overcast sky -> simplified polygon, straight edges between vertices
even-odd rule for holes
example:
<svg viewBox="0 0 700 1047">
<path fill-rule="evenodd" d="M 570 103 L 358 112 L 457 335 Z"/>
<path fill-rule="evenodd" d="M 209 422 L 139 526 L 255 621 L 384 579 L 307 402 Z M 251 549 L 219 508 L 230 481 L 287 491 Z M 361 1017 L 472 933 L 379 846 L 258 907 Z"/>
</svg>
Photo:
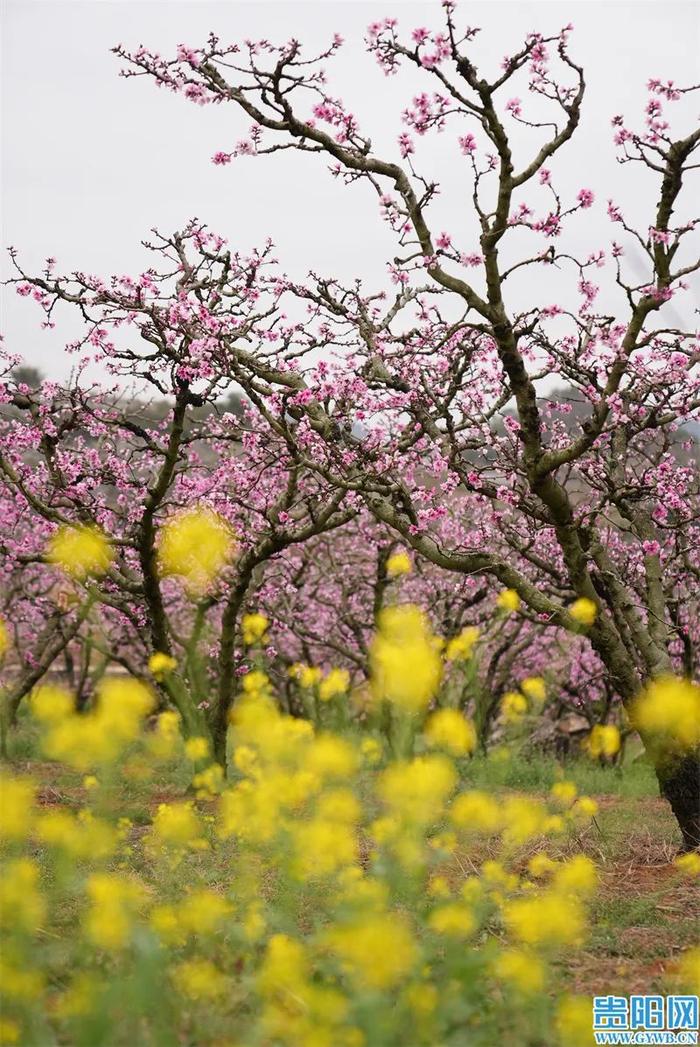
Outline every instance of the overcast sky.
<svg viewBox="0 0 700 1047">
<path fill-rule="evenodd" d="M 214 167 L 209 160 L 217 149 L 230 149 L 249 124 L 232 106 L 199 107 L 155 88 L 148 79 L 123 80 L 110 46 L 143 44 L 170 56 L 180 41 L 197 46 L 212 29 L 226 41 L 265 37 L 281 42 L 295 35 L 310 52 L 325 45 L 336 31 L 347 43 L 329 67 L 331 93 L 345 101 L 385 154 L 394 154 L 402 109 L 421 83 L 409 75 L 386 79 L 361 44 L 367 23 L 389 12 L 407 29 L 441 24 L 440 3 L 342 2 L 255 2 L 178 0 L 7 0 L 2 9 L 2 243 L 17 247 L 28 270 L 37 270 L 47 255 L 56 256 L 61 271 L 139 273 L 146 257 L 139 243 L 153 225 L 170 232 L 195 215 L 244 251 L 272 236 L 283 268 L 298 277 L 308 270 L 383 281 L 385 262 L 395 253 L 391 233 L 378 220 L 377 204 L 366 186 L 346 188 L 331 178 L 320 158 L 287 154 L 235 161 L 229 168 Z M 483 71 L 495 70 L 505 54 L 513 52 L 529 30 L 551 33 L 572 21 L 571 54 L 585 67 L 588 86 L 581 127 L 558 168 L 564 191 L 573 194 L 584 184 L 597 193 L 596 210 L 577 218 L 576 246 L 592 249 L 609 241 L 611 231 L 605 216 L 605 200 L 611 195 L 649 225 L 649 179 L 616 164 L 609 119 L 618 111 L 638 116 L 645 99 L 644 81 L 652 75 L 686 84 L 698 79 L 700 4 L 657 0 L 628 2 L 462 2 L 461 18 L 483 29 L 473 50 Z M 40 311 L 5 289 L 2 322 L 6 347 L 53 377 L 66 376 L 72 364 L 62 345 L 77 332 L 72 320 L 62 313 L 56 331 L 42 332 Z M 429 167 L 449 185 L 454 175 L 453 143 L 432 135 L 423 145 Z M 461 209 L 463 197 L 456 182 L 456 191 L 444 194 L 439 206 Z M 441 217 L 450 228 L 459 227 L 460 214 L 442 210 Z"/>
</svg>

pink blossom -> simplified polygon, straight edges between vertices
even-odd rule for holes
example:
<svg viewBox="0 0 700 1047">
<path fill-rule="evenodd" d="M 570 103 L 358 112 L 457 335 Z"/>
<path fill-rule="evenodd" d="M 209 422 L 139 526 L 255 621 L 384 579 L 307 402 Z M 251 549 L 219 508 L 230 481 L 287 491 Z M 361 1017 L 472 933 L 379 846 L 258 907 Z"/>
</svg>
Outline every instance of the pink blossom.
<svg viewBox="0 0 700 1047">
<path fill-rule="evenodd" d="M 459 145 L 462 152 L 466 155 L 473 153 L 476 149 L 476 141 L 472 133 L 468 133 L 468 134 L 459 138 Z"/>
<path fill-rule="evenodd" d="M 400 151 L 402 158 L 406 158 L 415 152 L 415 149 L 413 141 L 410 136 L 406 132 L 400 134 L 398 140 Z"/>
</svg>

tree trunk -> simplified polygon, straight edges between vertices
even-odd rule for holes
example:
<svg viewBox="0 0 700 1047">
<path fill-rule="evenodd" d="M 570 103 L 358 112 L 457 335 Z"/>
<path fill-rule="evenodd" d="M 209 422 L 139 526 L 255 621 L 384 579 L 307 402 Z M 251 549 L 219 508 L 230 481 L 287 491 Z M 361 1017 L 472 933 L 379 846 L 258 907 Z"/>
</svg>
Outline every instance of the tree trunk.
<svg viewBox="0 0 700 1047">
<path fill-rule="evenodd" d="M 658 754 L 654 764 L 661 792 L 669 803 L 678 822 L 683 838 L 683 851 L 690 851 L 700 846 L 700 752 L 694 752 L 682 756 L 664 758 L 663 754 Z"/>
<path fill-rule="evenodd" d="M 222 766 L 226 775 L 227 767 L 227 747 L 228 725 L 228 709 L 222 705 L 217 707 L 216 711 L 217 715 L 214 721 L 211 725 L 213 749 L 213 753 L 215 760 Z"/>
<path fill-rule="evenodd" d="M 690 851 L 700 846 L 700 749 L 683 755 L 665 748 L 654 738 L 645 733 L 640 733 L 646 752 L 654 767 L 661 793 L 668 802 L 678 823 L 682 836 L 683 851 Z M 622 698 L 624 705 L 629 711 L 642 689 L 655 675 L 674 672 L 670 660 L 659 663 L 654 672 L 633 666 L 620 643 L 616 643 L 613 632 L 608 628 L 600 629 L 601 623 L 596 621 L 596 626 L 589 632 L 593 646 L 609 672 L 611 682 Z"/>
</svg>

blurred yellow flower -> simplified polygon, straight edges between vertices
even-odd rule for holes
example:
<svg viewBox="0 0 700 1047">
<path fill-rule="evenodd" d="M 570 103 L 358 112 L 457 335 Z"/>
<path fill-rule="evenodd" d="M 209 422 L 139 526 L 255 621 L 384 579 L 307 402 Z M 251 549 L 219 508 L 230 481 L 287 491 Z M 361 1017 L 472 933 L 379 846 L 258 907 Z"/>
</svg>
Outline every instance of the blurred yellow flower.
<svg viewBox="0 0 700 1047">
<path fill-rule="evenodd" d="M 620 750 L 621 741 L 619 729 L 614 725 L 608 725 L 596 724 L 592 729 L 586 744 L 586 748 L 589 754 L 593 758 L 597 758 L 602 756 L 610 757 L 616 754 Z"/>
<path fill-rule="evenodd" d="M 449 812 L 452 822 L 461 829 L 469 831 L 488 833 L 496 832 L 502 824 L 502 816 L 499 804 L 494 798 L 483 792 L 477 791 L 467 791 L 459 794 L 454 800 Z"/>
<path fill-rule="evenodd" d="M 476 747 L 476 732 L 473 724 L 461 713 L 455 709 L 441 709 L 430 715 L 423 730 L 426 741 L 430 747 L 441 748 L 455 756 L 465 755 L 473 752 Z"/>
<path fill-rule="evenodd" d="M 528 945 L 555 945 L 580 944 L 583 938 L 586 925 L 583 911 L 577 900 L 570 895 L 553 892 L 539 893 L 534 897 L 509 901 L 503 908 L 503 918 L 507 929 L 514 937 Z"/>
<path fill-rule="evenodd" d="M 498 979 L 507 983 L 520 992 L 525 994 L 541 992 L 544 986 L 545 976 L 544 967 L 538 957 L 532 953 L 514 949 L 507 949 L 498 954 L 493 963 L 493 972 Z"/>
<path fill-rule="evenodd" d="M 674 861 L 674 865 L 685 875 L 692 877 L 700 876 L 700 853 L 694 851 L 678 856 Z"/>
<path fill-rule="evenodd" d="M 235 538 L 232 530 L 225 520 L 210 509 L 194 509 L 180 513 L 161 527 L 158 554 L 160 570 L 163 576 L 181 576 L 189 588 L 199 592 L 207 586 L 232 558 L 235 550 Z"/>
<path fill-rule="evenodd" d="M 590 997 L 583 997 L 567 996 L 562 999 L 558 1006 L 555 1021 L 555 1026 L 559 1039 L 559 1047 L 590 1047 L 592 1039 L 592 1005 Z"/>
<path fill-rule="evenodd" d="M 224 922 L 231 912 L 231 906 L 220 894 L 210 888 L 201 888 L 186 895 L 181 904 L 178 916 L 179 925 L 185 930 L 194 935 L 204 935 L 211 934 L 221 928 Z"/>
<path fill-rule="evenodd" d="M 568 609 L 570 614 L 576 622 L 587 627 L 592 625 L 597 617 L 598 609 L 596 603 L 592 600 L 585 597 L 581 597 L 575 601 Z"/>
<path fill-rule="evenodd" d="M 448 661 L 455 661 L 470 659 L 474 647 L 479 637 L 480 632 L 478 627 L 472 626 L 463 628 L 460 633 L 448 641 L 445 654 Z"/>
<path fill-rule="evenodd" d="M 681 750 L 690 750 L 700 745 L 700 685 L 683 678 L 671 676 L 662 676 L 651 682 L 634 704 L 630 713 L 630 719 L 635 728 Z"/>
<path fill-rule="evenodd" d="M 552 786 L 550 794 L 553 800 L 562 805 L 567 807 L 574 803 L 578 791 L 575 783 L 568 781 L 557 782 Z"/>
<path fill-rule="evenodd" d="M 504 694 L 501 700 L 501 712 L 505 721 L 509 723 L 516 723 L 520 721 L 527 711 L 528 707 L 527 700 L 523 695 L 518 692 L 511 691 Z"/>
<path fill-rule="evenodd" d="M 6 1017 L 0 1017 L 0 1042 L 3 1046 L 18 1043 L 21 1035 L 21 1027 L 18 1022 Z"/>
<path fill-rule="evenodd" d="M 389 578 L 394 578 L 411 572 L 412 568 L 412 563 L 410 557 L 406 551 L 399 551 L 390 556 L 386 563 L 386 572 Z"/>
<path fill-rule="evenodd" d="M 153 820 L 151 832 L 151 836 L 154 841 L 167 846 L 199 848 L 204 841 L 202 834 L 202 826 L 191 801 L 168 804 L 160 804 Z"/>
<path fill-rule="evenodd" d="M 4 620 L 0 617 L 0 659 L 5 654 L 9 647 L 10 643 L 9 634 Z"/>
<path fill-rule="evenodd" d="M 98 947 L 108 950 L 120 950 L 128 944 L 137 910 L 144 900 L 144 890 L 141 884 L 131 878 L 118 876 L 110 873 L 95 873 L 88 878 L 86 889 L 91 903 L 85 917 L 85 930 L 88 936 Z"/>
<path fill-rule="evenodd" d="M 402 605 L 383 609 L 378 620 L 378 629 L 370 647 L 370 661 L 373 691 L 377 698 L 387 699 L 411 714 L 424 710 L 437 691 L 442 676 L 442 663 L 437 649 L 436 638 L 430 631 L 427 620 L 420 610 L 415 605 Z"/>
<path fill-rule="evenodd" d="M 269 626 L 269 620 L 265 615 L 258 613 L 251 613 L 243 616 L 241 625 L 242 629 L 243 641 L 246 646 L 251 646 L 261 643 L 264 639 Z"/>
<path fill-rule="evenodd" d="M 93 525 L 65 525 L 58 528 L 49 540 L 45 555 L 46 562 L 59 567 L 66 575 L 81 580 L 89 576 L 99 576 L 105 573 L 108 569 L 113 557 L 112 547 L 108 539 L 98 527 Z"/>
<path fill-rule="evenodd" d="M 32 828 L 32 819 L 36 789 L 36 785 L 31 779 L 22 777 L 11 777 L 2 772 L 0 776 L 0 840 L 21 840 L 28 836 Z"/>
<path fill-rule="evenodd" d="M 304 663 L 294 663 L 289 670 L 290 677 L 297 680 L 302 688 L 307 689 L 313 687 L 321 681 L 322 677 L 322 671 L 320 668 L 307 665 Z"/>
<path fill-rule="evenodd" d="M 428 926 L 437 933 L 450 937 L 456 937 L 461 938 L 470 936 L 476 930 L 477 922 L 473 912 L 466 904 L 456 902 L 443 905 L 435 909 L 428 918 Z"/>
<path fill-rule="evenodd" d="M 594 864 L 586 855 L 579 854 L 556 866 L 553 874 L 552 883 L 553 889 L 564 894 L 568 893 L 580 897 L 592 894 L 596 889 L 598 882 L 598 874 Z"/>
<path fill-rule="evenodd" d="M 327 674 L 321 682 L 319 688 L 319 697 L 321 701 L 328 701 L 337 696 L 345 694 L 349 688 L 350 680 L 349 672 L 345 669 L 331 668 Z"/>
<path fill-rule="evenodd" d="M 683 990 L 695 994 L 700 995 L 700 947 L 695 947 L 682 954 L 676 968 L 676 976 L 679 983 Z"/>
<path fill-rule="evenodd" d="M 581 796 L 574 805 L 571 812 L 575 817 L 579 816 L 584 819 L 593 818 L 598 812 L 598 803 L 590 797 L 586 796 Z"/>
<path fill-rule="evenodd" d="M 206 759 L 210 753 L 210 748 L 208 739 L 201 736 L 193 736 L 186 740 L 184 746 L 186 755 L 189 760 L 196 762 Z"/>
<path fill-rule="evenodd" d="M 150 657 L 148 663 L 148 668 L 151 673 L 157 680 L 161 680 L 165 675 L 175 670 L 177 666 L 177 660 L 168 654 L 161 652 L 154 652 Z"/>
<path fill-rule="evenodd" d="M 31 693 L 29 701 L 31 712 L 36 719 L 47 724 L 60 721 L 71 715 L 75 710 L 75 701 L 71 694 L 61 688 L 51 685 L 43 685 L 34 689 Z"/>
<path fill-rule="evenodd" d="M 532 876 L 539 878 L 547 876 L 557 868 L 557 863 L 550 858 L 546 853 L 538 853 L 531 858 L 528 862 L 528 870 Z"/>
<path fill-rule="evenodd" d="M 390 989 L 410 973 L 418 959 L 418 951 L 408 924 L 402 916 L 392 913 L 384 913 L 357 920 L 344 926 L 338 925 L 330 928 L 325 937 L 325 941 L 330 951 L 336 955 L 350 977 L 361 987 L 372 989 Z"/>
<path fill-rule="evenodd" d="M 440 821 L 442 809 L 457 782 L 457 774 L 453 763 L 443 755 L 433 754 L 418 757 L 406 762 L 394 762 L 380 774 L 376 792 L 392 813 L 403 816 L 408 822 L 427 823 Z"/>
<path fill-rule="evenodd" d="M 542 704 L 546 698 L 546 688 L 544 680 L 540 677 L 528 677 L 523 679 L 520 685 L 520 689 L 524 695 L 537 705 Z"/>
<path fill-rule="evenodd" d="M 228 978 L 210 961 L 202 959 L 185 960 L 171 969 L 171 976 L 176 989 L 190 999 L 211 1001 L 221 996 L 228 990 Z"/>
<path fill-rule="evenodd" d="M 519 595 L 515 589 L 506 589 L 499 592 L 496 603 L 499 608 L 507 613 L 512 613 L 518 611 L 521 605 L 521 600 Z"/>
</svg>

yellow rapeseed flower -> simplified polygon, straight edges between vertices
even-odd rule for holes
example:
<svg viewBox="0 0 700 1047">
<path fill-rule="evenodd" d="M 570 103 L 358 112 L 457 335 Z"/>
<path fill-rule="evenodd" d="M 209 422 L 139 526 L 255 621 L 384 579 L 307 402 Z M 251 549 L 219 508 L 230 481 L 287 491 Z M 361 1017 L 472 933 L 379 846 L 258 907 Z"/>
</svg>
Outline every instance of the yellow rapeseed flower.
<svg viewBox="0 0 700 1047">
<path fill-rule="evenodd" d="M 294 663 L 289 670 L 290 677 L 297 680 L 302 688 L 307 689 L 311 688 L 318 684 L 322 678 L 322 671 L 320 668 L 307 665 L 304 663 Z"/>
<path fill-rule="evenodd" d="M 528 862 L 528 870 L 532 876 L 538 878 L 547 876 L 557 868 L 557 863 L 550 858 L 546 853 L 538 853 L 531 858 Z"/>
<path fill-rule="evenodd" d="M 381 761 L 383 753 L 382 743 L 375 737 L 365 737 L 360 744 L 360 751 L 365 762 L 370 766 L 375 766 Z"/>
<path fill-rule="evenodd" d="M 493 963 L 493 972 L 498 979 L 507 983 L 521 993 L 526 994 L 541 992 L 544 986 L 545 976 L 544 967 L 538 957 L 532 953 L 514 949 L 507 949 L 498 954 Z"/>
<path fill-rule="evenodd" d="M 700 685 L 687 679 L 671 676 L 662 676 L 651 682 L 634 704 L 630 716 L 633 725 L 640 730 L 654 736 L 660 740 L 681 750 L 690 750 L 700 745 Z"/>
<path fill-rule="evenodd" d="M 428 918 L 428 926 L 437 933 L 449 937 L 463 938 L 472 935 L 476 929 L 477 923 L 474 914 L 468 906 L 458 902 L 443 905 L 435 909 Z"/>
<path fill-rule="evenodd" d="M 494 798 L 483 792 L 474 790 L 461 793 L 455 798 L 450 809 L 450 818 L 457 827 L 464 830 L 489 834 L 497 831 L 502 823 L 502 816 L 499 804 Z"/>
<path fill-rule="evenodd" d="M 15 999 L 19 1001 L 27 1001 L 34 1000 L 41 996 L 44 989 L 44 977 L 42 972 L 28 968 L 24 965 L 19 966 L 11 961 L 3 954 L 0 958 L 0 981 L 5 999 Z"/>
<path fill-rule="evenodd" d="M 111 762 L 118 758 L 126 746 L 135 741 L 140 734 L 144 718 L 152 709 L 155 703 L 153 694 L 145 684 L 132 678 L 106 677 L 99 683 L 95 708 L 85 715 L 73 714 L 48 722 L 48 729 L 42 740 L 43 751 L 49 758 L 62 761 L 83 772 L 97 764 Z M 42 698 L 37 707 L 46 720 L 47 711 L 60 707 Z"/>
<path fill-rule="evenodd" d="M 521 600 L 519 595 L 515 589 L 506 589 L 499 592 L 496 602 L 498 607 L 507 613 L 517 612 L 521 605 Z"/>
<path fill-rule="evenodd" d="M 99 947 L 108 950 L 118 950 L 124 948 L 128 943 L 134 923 L 137 908 L 142 904 L 144 897 L 143 887 L 135 880 L 106 873 L 96 873 L 89 877 L 86 887 L 90 905 L 85 917 L 85 929 L 89 938 Z"/>
<path fill-rule="evenodd" d="M 294 826 L 293 831 L 295 854 L 293 866 L 295 872 L 301 879 L 306 880 L 333 875 L 343 868 L 357 861 L 357 840 L 354 826 L 319 817 L 306 821 L 302 821 Z"/>
<path fill-rule="evenodd" d="M 425 725 L 424 736 L 429 746 L 443 749 L 455 756 L 465 755 L 473 752 L 476 747 L 476 732 L 473 724 L 461 713 L 455 709 L 441 709 L 430 715 Z"/>
<path fill-rule="evenodd" d="M 544 680 L 540 677 L 528 677 L 523 679 L 520 685 L 520 689 L 524 695 L 537 705 L 541 705 L 546 700 L 546 688 Z"/>
<path fill-rule="evenodd" d="M 543 834 L 545 830 L 547 812 L 544 806 L 536 800 L 525 796 L 512 796 L 505 799 L 501 805 L 502 820 L 504 825 L 503 834 L 503 843 L 519 845 L 536 836 Z"/>
<path fill-rule="evenodd" d="M 345 694 L 349 688 L 350 680 L 349 672 L 344 669 L 332 668 L 327 674 L 321 682 L 319 688 L 319 697 L 321 701 L 328 701 L 337 696 Z"/>
<path fill-rule="evenodd" d="M 586 796 L 581 796 L 576 802 L 573 807 L 571 812 L 574 817 L 579 817 L 583 819 L 593 818 L 598 812 L 598 804 L 593 798 Z"/>
<path fill-rule="evenodd" d="M 528 945 L 550 945 L 557 946 L 578 944 L 582 941 L 586 925 L 582 907 L 573 896 L 554 892 L 539 893 L 534 897 L 511 900 L 503 907 L 503 917 L 506 927 L 515 938 Z"/>
<path fill-rule="evenodd" d="M 9 648 L 10 642 L 9 634 L 4 620 L 0 617 L 0 660 Z"/>
<path fill-rule="evenodd" d="M 578 790 L 574 782 L 567 781 L 556 782 L 552 787 L 550 794 L 553 800 L 564 807 L 568 807 L 572 805 L 576 799 Z"/>
<path fill-rule="evenodd" d="M 220 894 L 210 888 L 201 888 L 186 895 L 181 904 L 178 916 L 180 926 L 185 930 L 194 935 L 204 935 L 211 934 L 222 928 L 224 922 L 231 912 L 231 906 Z"/>
<path fill-rule="evenodd" d="M 504 694 L 501 700 L 501 712 L 505 721 L 509 723 L 516 723 L 520 721 L 527 711 L 528 707 L 527 700 L 523 695 L 518 692 L 511 691 Z"/>
<path fill-rule="evenodd" d="M 95 975 L 84 973 L 78 973 L 73 978 L 68 987 L 52 1004 L 52 1011 L 58 1018 L 67 1019 L 78 1017 L 89 1013 L 92 1009 L 99 991 L 99 983 Z"/>
<path fill-rule="evenodd" d="M 202 834 L 202 826 L 191 801 L 166 804 L 160 804 L 154 817 L 151 832 L 153 841 L 166 846 L 177 847 L 189 847 L 200 848 L 204 842 Z"/>
<path fill-rule="evenodd" d="M 692 877 L 700 876 L 700 855 L 696 850 L 679 856 L 674 861 L 674 865 L 685 875 Z"/>
<path fill-rule="evenodd" d="M 378 776 L 377 793 L 391 813 L 402 816 L 409 822 L 425 823 L 438 822 L 445 803 L 453 789 L 457 779 L 454 764 L 443 755 L 418 756 L 409 762 L 394 762 Z"/>
<path fill-rule="evenodd" d="M 210 748 L 208 739 L 201 736 L 193 736 L 186 740 L 184 747 L 187 758 L 194 762 L 205 760 L 210 755 Z"/>
<path fill-rule="evenodd" d="M 376 697 L 388 700 L 410 713 L 417 713 L 425 709 L 437 690 L 442 676 L 442 664 L 437 648 L 436 638 L 430 631 L 427 620 L 420 610 L 413 605 L 402 605 L 383 609 L 379 617 L 378 628 L 370 649 L 370 662 L 372 673 L 372 686 Z"/>
<path fill-rule="evenodd" d="M 695 947 L 682 954 L 676 969 L 676 975 L 682 989 L 687 992 L 700 995 L 700 947 Z"/>
<path fill-rule="evenodd" d="M 28 836 L 32 827 L 32 820 L 36 790 L 36 785 L 32 780 L 22 777 L 10 777 L 3 773 L 0 777 L 0 840 L 22 840 Z"/>
<path fill-rule="evenodd" d="M 478 627 L 473 626 L 469 626 L 462 629 L 461 632 L 448 641 L 445 652 L 446 659 L 449 661 L 457 661 L 466 660 L 470 658 L 480 634 Z"/>
<path fill-rule="evenodd" d="M 570 614 L 576 622 L 586 627 L 592 626 L 597 616 L 598 610 L 596 603 L 592 600 L 585 597 L 580 597 L 568 608 Z"/>
<path fill-rule="evenodd" d="M 311 739 L 305 752 L 304 767 L 306 771 L 323 779 L 330 778 L 346 778 L 353 774 L 358 764 L 358 757 L 353 747 L 349 741 L 339 735 L 330 733 L 322 733 Z"/>
<path fill-rule="evenodd" d="M 619 729 L 614 725 L 608 725 L 596 724 L 592 729 L 586 744 L 587 751 L 592 758 L 597 758 L 603 756 L 610 757 L 616 754 L 620 750 L 621 741 Z"/>
<path fill-rule="evenodd" d="M 19 1042 L 21 1031 L 21 1027 L 18 1022 L 6 1017 L 0 1017 L 0 1044 L 5 1045 L 11 1045 Z"/>
<path fill-rule="evenodd" d="M 303 944 L 283 934 L 274 934 L 268 939 L 266 953 L 258 974 L 257 986 L 263 996 L 272 996 L 284 990 L 298 996 L 305 982 L 308 972 L 308 961 Z"/>
<path fill-rule="evenodd" d="M 260 613 L 251 613 L 243 616 L 242 621 L 242 627 L 243 641 L 245 645 L 250 646 L 261 643 L 264 639 L 270 623 L 268 618 L 264 615 Z"/>
<path fill-rule="evenodd" d="M 586 855 L 579 854 L 556 866 L 553 874 L 552 885 L 554 890 L 566 894 L 570 894 L 580 897 L 592 894 L 595 890 L 598 883 L 598 874 L 594 864 Z"/>
<path fill-rule="evenodd" d="M 590 1047 L 592 1036 L 592 1006 L 590 997 L 568 996 L 562 999 L 558 1006 L 555 1021 L 555 1028 L 558 1035 L 560 1047 Z"/>
<path fill-rule="evenodd" d="M 227 991 L 229 983 L 225 975 L 210 961 L 202 959 L 190 959 L 182 962 L 171 969 L 171 976 L 176 989 L 189 999 L 211 1001 L 223 996 Z"/>
<path fill-rule="evenodd" d="M 154 652 L 150 657 L 148 663 L 148 668 L 151 673 L 157 680 L 161 680 L 165 675 L 175 670 L 177 666 L 177 662 L 175 658 L 163 652 Z"/>
<path fill-rule="evenodd" d="M 361 987 L 371 989 L 390 989 L 410 974 L 418 958 L 418 952 L 411 930 L 403 917 L 393 913 L 371 915 L 343 926 L 337 924 L 326 933 L 325 942 L 331 952 L 337 956 L 342 966 L 353 981 Z"/>
<path fill-rule="evenodd" d="M 113 557 L 113 549 L 105 534 L 95 525 L 80 525 L 70 526 L 66 525 L 58 528 L 48 542 L 45 557 L 48 563 L 58 566 L 66 575 L 81 580 L 89 576 L 99 576 L 104 574 L 108 569 Z"/>
<path fill-rule="evenodd" d="M 30 696 L 30 707 L 32 714 L 37 720 L 46 723 L 58 722 L 71 715 L 75 710 L 75 701 L 69 692 L 53 685 L 43 685 L 34 689 Z"/>
<path fill-rule="evenodd" d="M 386 572 L 389 578 L 394 578 L 411 572 L 412 568 L 412 562 L 409 555 L 406 551 L 399 551 L 390 556 L 387 560 L 386 565 Z"/>
<path fill-rule="evenodd" d="M 161 574 L 165 576 L 181 576 L 189 588 L 199 591 L 206 587 L 232 558 L 235 548 L 235 540 L 231 528 L 223 518 L 209 509 L 192 509 L 179 514 L 161 527 L 158 557 Z"/>
</svg>

